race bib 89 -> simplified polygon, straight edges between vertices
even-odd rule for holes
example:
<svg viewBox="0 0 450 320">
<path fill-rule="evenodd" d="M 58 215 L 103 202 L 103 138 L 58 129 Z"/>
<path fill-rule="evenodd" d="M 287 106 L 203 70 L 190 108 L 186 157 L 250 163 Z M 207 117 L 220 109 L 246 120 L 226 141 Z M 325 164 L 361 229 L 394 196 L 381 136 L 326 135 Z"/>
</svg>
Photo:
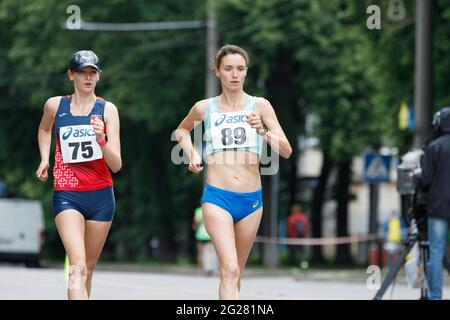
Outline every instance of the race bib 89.
<svg viewBox="0 0 450 320">
<path fill-rule="evenodd" d="M 92 125 L 78 125 L 74 126 L 60 127 L 60 142 L 62 155 L 64 163 L 75 163 L 91 161 L 103 158 L 101 148 L 96 141 L 96 136 L 94 131 Z"/>
<path fill-rule="evenodd" d="M 250 114 L 249 110 L 244 112 L 238 112 L 220 113 L 214 112 L 210 114 L 212 143 L 213 149 L 221 149 L 236 148 L 253 147 L 257 147 L 256 134 L 256 130 L 251 127 L 246 121 L 246 115 Z"/>
</svg>

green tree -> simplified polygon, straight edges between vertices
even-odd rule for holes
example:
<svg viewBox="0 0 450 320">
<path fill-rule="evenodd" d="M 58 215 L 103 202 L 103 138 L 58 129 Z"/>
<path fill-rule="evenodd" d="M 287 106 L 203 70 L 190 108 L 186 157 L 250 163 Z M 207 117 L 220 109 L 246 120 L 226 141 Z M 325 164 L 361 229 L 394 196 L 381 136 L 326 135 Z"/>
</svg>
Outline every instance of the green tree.
<svg viewBox="0 0 450 320">
<path fill-rule="evenodd" d="M 194 101 L 203 97 L 204 53 L 204 30 L 179 30 L 148 32 L 113 32 L 66 30 L 63 26 L 68 16 L 66 9 L 71 2 L 53 0 L 37 2 L 32 1 L 20 2 L 5 0 L 0 3 L 0 22 L 2 37 L 0 70 L 3 74 L 0 89 L 2 94 L 0 128 L 4 134 L 1 139 L 1 179 L 6 180 L 12 195 L 44 200 L 47 222 L 47 253 L 55 256 L 62 248 L 54 227 L 51 205 L 51 187 L 38 182 L 34 175 L 39 161 L 36 135 L 45 100 L 50 96 L 69 94 L 73 90 L 65 75 L 70 54 L 81 49 L 93 49 L 101 58 L 104 70 L 96 93 L 118 105 L 121 121 L 121 129 L 123 169 L 114 178 L 116 187 L 117 213 L 105 254 L 114 258 L 137 259 L 148 257 L 148 239 L 156 239 L 160 242 L 157 258 L 175 260 L 178 248 L 186 236 L 195 205 L 191 204 L 193 195 L 199 195 L 201 184 L 200 179 L 187 179 L 187 168 L 171 164 L 171 134 Z M 111 1 L 77 1 L 83 20 L 97 22 L 140 22 L 186 20 L 204 20 L 204 3 L 200 1 L 168 1 L 157 3 L 115 0 Z"/>
<path fill-rule="evenodd" d="M 334 162 L 339 170 L 336 198 L 338 202 L 337 235 L 342 236 L 348 235 L 348 215 L 349 187 L 351 179 L 351 161 L 354 156 L 359 155 L 365 147 L 379 143 L 379 125 L 377 109 L 374 105 L 372 97 L 374 85 L 370 77 L 371 68 L 369 64 L 371 44 L 368 39 L 364 18 L 364 6 L 355 1 L 237 1 L 229 0 L 228 4 L 243 23 L 238 34 L 232 34 L 226 39 L 231 39 L 238 43 L 245 43 L 257 58 L 257 80 L 262 82 L 265 93 L 283 106 L 277 110 L 284 125 L 286 125 L 290 140 L 294 141 L 303 131 L 303 114 L 316 115 L 319 120 L 314 133 L 320 140 L 320 148 L 324 155 L 322 175 L 328 175 Z M 313 236 L 321 237 L 320 218 L 327 176 L 319 178 L 319 187 L 315 189 L 313 208 Z M 346 244 L 338 248 L 337 261 L 344 263 L 350 260 L 349 248 Z M 319 260 L 323 257 L 318 247 L 314 256 Z"/>
</svg>

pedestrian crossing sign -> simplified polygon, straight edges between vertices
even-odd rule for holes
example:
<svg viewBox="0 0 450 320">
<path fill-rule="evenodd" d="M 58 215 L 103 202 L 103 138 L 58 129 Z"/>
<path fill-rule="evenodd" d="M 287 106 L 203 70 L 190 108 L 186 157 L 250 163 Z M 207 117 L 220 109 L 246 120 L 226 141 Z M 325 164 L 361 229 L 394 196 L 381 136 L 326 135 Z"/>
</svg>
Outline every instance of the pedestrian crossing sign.
<svg viewBox="0 0 450 320">
<path fill-rule="evenodd" d="M 369 183 L 377 183 L 388 182 L 390 178 L 390 171 L 391 161 L 392 157 L 387 155 L 383 155 L 376 153 L 366 153 L 364 156 L 364 180 Z"/>
</svg>

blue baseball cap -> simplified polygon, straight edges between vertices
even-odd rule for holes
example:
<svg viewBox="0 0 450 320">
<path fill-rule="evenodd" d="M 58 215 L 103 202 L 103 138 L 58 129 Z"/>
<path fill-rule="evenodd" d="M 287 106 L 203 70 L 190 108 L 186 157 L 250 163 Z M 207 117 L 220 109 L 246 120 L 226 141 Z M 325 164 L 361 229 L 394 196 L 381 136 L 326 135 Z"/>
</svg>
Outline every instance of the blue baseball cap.
<svg viewBox="0 0 450 320">
<path fill-rule="evenodd" d="M 69 68 L 71 70 L 78 72 L 82 69 L 86 67 L 90 66 L 100 71 L 100 61 L 98 57 L 93 51 L 89 50 L 82 50 L 73 54 L 70 61 Z"/>
</svg>

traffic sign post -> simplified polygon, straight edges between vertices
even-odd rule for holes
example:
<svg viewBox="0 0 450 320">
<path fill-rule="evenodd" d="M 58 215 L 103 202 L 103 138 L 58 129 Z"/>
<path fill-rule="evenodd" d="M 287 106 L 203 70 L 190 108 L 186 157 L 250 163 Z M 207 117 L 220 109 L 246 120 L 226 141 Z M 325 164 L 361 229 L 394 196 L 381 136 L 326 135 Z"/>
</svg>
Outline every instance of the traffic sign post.
<svg viewBox="0 0 450 320">
<path fill-rule="evenodd" d="M 378 214 L 379 184 L 385 182 L 389 182 L 390 174 L 391 156 L 382 155 L 377 153 L 366 153 L 364 156 L 364 179 L 369 185 L 369 234 L 373 235 L 377 233 L 378 225 Z M 368 257 L 372 257 L 372 261 L 368 261 L 373 263 L 375 259 L 373 259 L 376 251 L 376 243 L 375 240 L 369 244 L 368 253 Z M 381 268 L 382 266 L 382 251 L 380 246 L 378 252 L 379 254 L 378 263 Z"/>
<path fill-rule="evenodd" d="M 376 184 L 384 182 L 388 182 L 390 177 L 390 168 L 392 160 L 392 156 L 383 155 L 375 153 L 366 153 L 364 156 L 364 180 L 369 183 Z"/>
</svg>

